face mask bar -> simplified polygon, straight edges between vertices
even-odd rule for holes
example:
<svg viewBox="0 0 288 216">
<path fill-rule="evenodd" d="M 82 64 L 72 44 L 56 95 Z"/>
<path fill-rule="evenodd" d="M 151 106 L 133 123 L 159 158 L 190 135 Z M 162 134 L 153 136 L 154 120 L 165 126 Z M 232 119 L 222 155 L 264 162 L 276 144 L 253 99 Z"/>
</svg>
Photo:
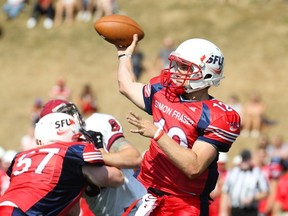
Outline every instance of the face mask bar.
<svg viewBox="0 0 288 216">
<path fill-rule="evenodd" d="M 183 80 L 183 85 L 186 80 L 190 80 L 195 81 L 203 78 L 202 71 L 200 67 L 196 64 L 188 61 L 177 56 L 172 54 L 172 55 L 169 56 L 170 64 L 169 71 L 171 78 L 180 81 L 178 80 Z"/>
<path fill-rule="evenodd" d="M 65 113 L 69 115 L 74 117 L 75 118 L 79 121 L 80 126 L 84 128 L 86 125 L 84 120 L 76 106 L 72 103 L 66 104 L 63 103 L 56 107 L 51 111 L 56 112 L 58 112 Z"/>
<path fill-rule="evenodd" d="M 195 81 L 199 80 L 203 78 L 201 67 L 194 63 L 188 61 L 179 57 L 175 54 L 172 53 L 168 58 L 170 62 L 170 67 L 167 69 L 162 70 L 161 75 L 161 82 L 163 86 L 169 88 L 169 92 L 174 92 L 174 94 L 179 95 L 180 95 L 186 92 L 185 91 L 184 85 L 187 80 L 194 81 Z"/>
</svg>

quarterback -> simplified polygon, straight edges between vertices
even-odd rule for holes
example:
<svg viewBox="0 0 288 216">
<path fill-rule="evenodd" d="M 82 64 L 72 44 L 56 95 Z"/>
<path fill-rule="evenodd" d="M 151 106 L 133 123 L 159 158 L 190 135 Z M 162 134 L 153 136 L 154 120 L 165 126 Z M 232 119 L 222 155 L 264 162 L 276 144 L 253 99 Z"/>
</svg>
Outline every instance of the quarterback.
<svg viewBox="0 0 288 216">
<path fill-rule="evenodd" d="M 117 77 L 118 77 L 119 91 L 142 110 L 153 116 L 153 123 L 132 112 L 127 116 L 128 122 L 137 127 L 130 131 L 151 138 L 150 147 L 143 159 L 140 173 L 138 178 L 149 191 L 143 198 L 143 203 L 135 215 L 146 215 L 203 216 L 208 215 L 209 204 L 210 200 L 209 194 L 214 188 L 218 177 L 217 164 L 219 152 L 228 152 L 231 146 L 239 135 L 240 131 L 240 118 L 238 113 L 221 101 L 216 99 L 208 93 L 211 86 L 218 86 L 223 77 L 224 57 L 220 49 L 210 41 L 198 38 L 189 39 L 180 44 L 169 56 L 170 66 L 162 70 L 161 75 L 151 79 L 147 85 L 135 81 L 131 64 L 131 56 L 137 44 L 137 35 L 134 35 L 134 40 L 128 48 L 117 47 L 119 63 Z"/>
</svg>

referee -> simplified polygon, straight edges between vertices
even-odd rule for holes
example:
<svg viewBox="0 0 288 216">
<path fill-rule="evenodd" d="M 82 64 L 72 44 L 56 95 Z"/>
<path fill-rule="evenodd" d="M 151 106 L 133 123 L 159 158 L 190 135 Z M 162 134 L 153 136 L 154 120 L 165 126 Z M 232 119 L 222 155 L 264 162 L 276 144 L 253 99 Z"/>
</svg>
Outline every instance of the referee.
<svg viewBox="0 0 288 216">
<path fill-rule="evenodd" d="M 223 194 L 221 203 L 222 207 L 221 210 L 227 210 L 221 215 L 242 216 L 258 216 L 258 201 L 268 196 L 269 190 L 269 185 L 268 181 L 259 167 L 254 167 L 252 163 L 252 158 L 250 150 L 243 150 L 241 153 L 241 161 L 240 165 L 233 168 L 229 171 L 224 183 L 222 190 Z M 229 206 L 231 208 L 226 208 Z"/>
</svg>

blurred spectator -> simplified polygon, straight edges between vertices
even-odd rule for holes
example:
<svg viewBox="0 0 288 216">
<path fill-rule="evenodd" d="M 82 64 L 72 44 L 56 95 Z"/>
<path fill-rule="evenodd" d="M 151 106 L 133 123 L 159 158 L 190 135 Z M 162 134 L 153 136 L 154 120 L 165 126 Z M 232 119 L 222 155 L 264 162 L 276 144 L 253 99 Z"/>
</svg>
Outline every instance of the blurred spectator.
<svg viewBox="0 0 288 216">
<path fill-rule="evenodd" d="M 7 19 L 10 20 L 16 18 L 20 13 L 25 6 L 25 0 L 7 0 L 3 7 L 3 9 L 7 16 Z"/>
<path fill-rule="evenodd" d="M 8 188 L 10 183 L 10 179 L 6 172 L 8 169 L 10 165 L 10 164 L 17 153 L 15 150 L 6 150 L 2 158 L 2 162 L 3 172 L 0 173 L 0 195 L 4 195 L 3 194 L 7 189 Z"/>
<path fill-rule="evenodd" d="M 283 159 L 282 159 L 278 157 L 276 157 L 272 158 L 269 162 L 269 178 L 277 179 L 282 175 L 283 171 L 283 167 L 281 163 L 282 163 Z"/>
<path fill-rule="evenodd" d="M 257 147 L 253 155 L 253 157 L 254 165 L 260 167 L 260 168 L 264 174 L 269 183 L 269 192 L 268 197 L 265 198 L 259 201 L 258 208 L 259 215 L 257 216 L 270 216 L 272 212 L 272 209 L 274 202 L 275 189 L 278 179 L 282 172 L 282 169 L 280 161 L 276 159 L 269 160 L 269 158 L 267 152 L 267 145 L 260 142 Z"/>
<path fill-rule="evenodd" d="M 270 161 L 269 160 L 268 154 L 267 151 L 267 145 L 265 145 L 260 142 L 259 142 L 256 147 L 255 151 L 253 153 L 253 162 L 254 166 L 262 167 L 268 165 Z M 268 176 L 267 174 L 266 176 Z"/>
<path fill-rule="evenodd" d="M 32 8 L 32 15 L 28 20 L 26 24 L 27 28 L 31 29 L 35 27 L 40 17 L 41 16 L 45 16 L 44 22 L 43 23 L 43 27 L 46 29 L 51 29 L 53 26 L 53 22 L 55 11 L 54 7 L 53 2 L 52 0 L 36 0 L 33 7 Z"/>
<path fill-rule="evenodd" d="M 232 162 L 232 166 L 234 167 L 239 166 L 242 160 L 241 156 L 239 155 L 235 155 L 233 158 Z"/>
<path fill-rule="evenodd" d="M 136 79 L 136 81 L 138 81 L 143 71 L 145 70 L 143 60 L 144 62 L 144 55 L 142 51 L 140 50 L 138 46 L 137 46 L 134 51 L 132 57 L 132 61 L 134 74 Z"/>
<path fill-rule="evenodd" d="M 37 146 L 36 143 L 34 136 L 34 127 L 30 127 L 25 135 L 23 135 L 20 141 L 20 150 L 22 151 L 27 150 L 33 148 L 35 148 Z"/>
<path fill-rule="evenodd" d="M 237 166 L 229 170 L 223 186 L 222 194 L 221 199 L 221 215 L 242 216 L 258 216 L 258 202 L 262 199 L 268 196 L 269 192 L 269 184 L 264 174 L 259 167 L 253 165 L 252 160 L 252 156 L 250 150 L 243 150 L 240 155 L 241 155 L 241 163 Z"/>
<path fill-rule="evenodd" d="M 3 170 L 2 161 L 3 156 L 5 152 L 5 150 L 1 145 L 0 147 L 0 170 Z"/>
<path fill-rule="evenodd" d="M 89 22 L 91 20 L 93 12 L 94 12 L 95 8 L 94 1 L 96 0 L 80 0 L 80 2 L 79 7 L 77 15 L 77 20 L 82 21 Z"/>
<path fill-rule="evenodd" d="M 164 69 L 169 67 L 170 61 L 169 62 L 168 58 L 171 52 L 175 50 L 174 44 L 174 40 L 170 37 L 168 36 L 164 38 L 163 42 L 163 46 L 160 50 L 156 59 L 157 68 Z"/>
<path fill-rule="evenodd" d="M 282 160 L 282 164 L 284 171 L 283 175 L 281 175 L 277 183 L 275 191 L 275 202 L 273 206 L 273 216 L 287 216 L 288 214 L 288 160 Z"/>
<path fill-rule="evenodd" d="M 220 211 L 220 203 L 222 191 L 222 187 L 226 177 L 227 173 L 227 166 L 228 158 L 227 153 L 220 152 L 219 154 L 218 163 L 217 161 L 219 175 L 215 188 L 210 194 L 211 199 L 213 199 L 213 200 L 209 206 L 209 216 L 218 216 Z"/>
<path fill-rule="evenodd" d="M 260 147 L 261 146 L 266 149 L 267 152 L 267 149 L 270 144 L 270 138 L 267 134 L 263 134 L 258 138 L 257 143 L 257 145 Z"/>
<path fill-rule="evenodd" d="M 249 100 L 244 104 L 243 109 L 243 114 L 242 123 L 243 127 L 242 131 L 242 135 L 247 137 L 248 136 L 252 136 L 250 137 L 256 138 L 260 136 L 263 125 L 263 120 L 266 109 L 266 107 L 264 103 L 260 94 L 256 92 L 251 95 L 251 96 Z"/>
<path fill-rule="evenodd" d="M 241 103 L 239 98 L 238 95 L 234 94 L 233 94 L 229 96 L 227 104 L 228 105 L 232 108 L 239 113 L 239 114 L 242 119 L 242 103 Z"/>
<path fill-rule="evenodd" d="M 6 172 L 8 168 L 9 168 L 10 164 L 12 161 L 14 157 L 17 153 L 17 151 L 10 149 L 9 149 L 5 151 L 2 157 L 2 167 Z"/>
<path fill-rule="evenodd" d="M 66 81 L 64 78 L 59 78 L 56 82 L 56 83 L 52 88 L 50 92 L 50 99 L 59 99 L 63 100 L 70 101 L 71 97 L 71 89 L 67 86 Z"/>
<path fill-rule="evenodd" d="M 116 13 L 117 5 L 116 0 L 95 0 L 96 8 L 95 14 L 94 16 L 94 20 L 96 20 L 104 16 L 111 15 L 115 13 Z"/>
<path fill-rule="evenodd" d="M 77 8 L 79 5 L 77 0 L 57 0 L 55 3 L 55 19 L 54 19 L 56 27 L 62 24 L 64 18 L 65 20 L 65 21 L 70 27 L 73 23 L 74 19 L 74 15 L 76 12 L 78 8 Z"/>
<path fill-rule="evenodd" d="M 36 126 L 34 125 L 38 122 L 39 118 L 39 115 L 41 110 L 43 106 L 43 100 L 40 98 L 36 98 L 34 102 L 31 110 L 31 118 L 32 126 Z"/>
<path fill-rule="evenodd" d="M 94 113 L 94 112 L 98 112 L 97 102 L 96 100 L 96 96 L 95 96 L 90 84 L 85 84 L 83 87 L 82 91 L 80 95 L 79 105 L 81 112 L 84 116 L 88 116 Z"/>
<path fill-rule="evenodd" d="M 284 137 L 281 135 L 277 135 L 272 138 L 271 143 L 267 148 L 268 155 L 271 160 L 273 158 L 288 159 L 288 143 L 287 143 L 284 141 Z"/>
</svg>

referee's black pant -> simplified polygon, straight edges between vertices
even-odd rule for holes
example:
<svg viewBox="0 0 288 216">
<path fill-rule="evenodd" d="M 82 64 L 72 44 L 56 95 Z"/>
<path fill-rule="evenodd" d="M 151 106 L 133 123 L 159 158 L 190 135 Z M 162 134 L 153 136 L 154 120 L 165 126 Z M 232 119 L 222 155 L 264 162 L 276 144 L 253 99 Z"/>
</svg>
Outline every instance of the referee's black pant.
<svg viewBox="0 0 288 216">
<path fill-rule="evenodd" d="M 258 209 L 254 207 L 248 208 L 244 207 L 246 208 L 236 208 L 232 207 L 231 212 L 231 216 L 257 216 L 258 214 Z"/>
</svg>

